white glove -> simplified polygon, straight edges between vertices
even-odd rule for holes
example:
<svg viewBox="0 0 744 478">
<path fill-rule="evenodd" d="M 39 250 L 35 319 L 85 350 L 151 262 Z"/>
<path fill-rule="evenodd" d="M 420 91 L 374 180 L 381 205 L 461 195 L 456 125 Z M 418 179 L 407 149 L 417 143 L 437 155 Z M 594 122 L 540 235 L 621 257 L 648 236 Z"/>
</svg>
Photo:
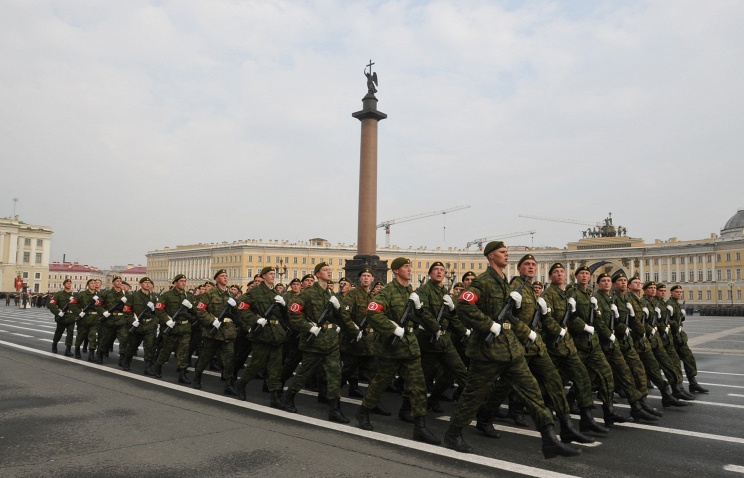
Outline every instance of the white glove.
<svg viewBox="0 0 744 478">
<path fill-rule="evenodd" d="M 58 314 L 56 314 L 60 317 L 64 317 L 65 314 L 66 313 L 60 310 Z"/>
<path fill-rule="evenodd" d="M 490 328 L 490 332 L 491 332 L 496 336 L 498 336 L 500 334 L 502 327 L 499 323 L 494 322 Z"/>
<path fill-rule="evenodd" d="M 548 309 L 547 304 L 544 298 L 541 297 L 537 299 L 537 303 L 540 307 L 542 315 L 546 315 L 548 313 Z"/>
<path fill-rule="evenodd" d="M 132 324 L 133 327 L 138 327 L 140 324 L 139 320 L 135 319 L 135 320 Z"/>
<path fill-rule="evenodd" d="M 103 314 L 104 317 L 106 318 L 110 317 L 111 314 L 107 311 L 104 311 Z"/>
<path fill-rule="evenodd" d="M 402 338 L 404 334 L 405 331 L 402 327 L 398 326 L 397 325 L 394 331 L 394 335 L 400 338 Z"/>
<path fill-rule="evenodd" d="M 355 341 L 357 342 L 361 340 L 363 335 L 363 332 L 360 330 L 357 335 Z"/>
<path fill-rule="evenodd" d="M 80 311 L 82 312 L 79 313 L 79 317 L 82 318 L 85 316 L 85 312 Z"/>
<path fill-rule="evenodd" d="M 262 327 L 264 327 L 268 322 L 266 318 L 260 317 L 259 318 L 257 321 L 257 325 L 258 324 Z"/>
<path fill-rule="evenodd" d="M 626 305 L 626 307 L 631 317 L 635 317 L 635 313 L 634 308 L 633 308 L 631 303 L 627 302 Z"/>
<path fill-rule="evenodd" d="M 561 328 L 561 330 L 559 334 L 559 335 L 562 339 L 564 337 L 566 333 L 566 329 L 565 328 Z"/>
<path fill-rule="evenodd" d="M 667 309 L 670 314 L 673 314 L 674 312 L 674 310 L 672 306 L 671 305 L 667 305 Z"/>
<path fill-rule="evenodd" d="M 216 318 L 212 324 L 215 328 L 219 329 L 222 323 L 218 320 Z"/>
<path fill-rule="evenodd" d="M 681 309 L 680 312 L 683 317 L 686 317 L 686 311 L 685 309 Z"/>
<path fill-rule="evenodd" d="M 657 318 L 661 318 L 661 311 L 659 307 L 655 307 L 654 310 L 657 316 Z"/>
<path fill-rule="evenodd" d="M 151 311 L 154 311 L 155 307 L 154 303 L 150 301 L 150 302 L 147 303 L 148 309 L 149 307 Z"/>
<path fill-rule="evenodd" d="M 121 302 L 126 303 L 127 301 L 127 297 L 125 296 L 123 296 L 120 298 Z"/>
<path fill-rule="evenodd" d="M 282 306 L 286 306 L 286 303 L 284 299 L 280 295 L 276 295 L 274 298 L 274 301 Z"/>
<path fill-rule="evenodd" d="M 227 302 L 231 307 L 235 307 L 236 306 L 236 302 L 234 298 L 230 297 Z"/>
<path fill-rule="evenodd" d="M 422 305 L 422 304 L 418 295 L 416 292 L 414 292 L 410 294 L 409 299 L 413 301 L 415 309 L 421 309 Z"/>
<path fill-rule="evenodd" d="M 335 296 L 332 296 L 329 300 L 329 301 L 333 306 L 337 311 L 340 307 L 340 304 L 338 300 Z"/>
<path fill-rule="evenodd" d="M 317 337 L 321 329 L 320 328 L 316 326 L 312 326 L 309 332 L 316 336 Z"/>
<path fill-rule="evenodd" d="M 615 318 L 619 318 L 620 315 L 617 307 L 615 304 L 611 304 L 610 308 L 611 308 L 612 311 Z"/>
<path fill-rule="evenodd" d="M 656 328 L 652 328 L 651 334 L 653 337 L 656 333 L 657 332 Z"/>
<path fill-rule="evenodd" d="M 649 315 L 649 311 L 647 307 L 643 307 L 642 310 L 646 317 L 647 316 Z"/>
<path fill-rule="evenodd" d="M 336 329 L 335 329 L 338 335 L 339 332 L 340 334 L 341 329 L 340 326 L 336 326 Z"/>
<path fill-rule="evenodd" d="M 465 337 L 466 335 L 466 337 L 470 337 L 471 333 L 471 330 L 470 329 L 466 329 Z M 681 325 L 680 328 L 681 330 Z"/>
<path fill-rule="evenodd" d="M 436 334 L 436 339 L 434 340 L 438 341 L 440 338 L 442 334 L 442 331 L 440 330 L 438 330 Z"/>
<path fill-rule="evenodd" d="M 589 325 L 585 325 L 583 330 L 585 331 L 583 332 L 587 332 L 591 335 L 595 334 L 594 333 L 594 327 Z"/>
<path fill-rule="evenodd" d="M 173 328 L 175 324 L 175 322 L 171 319 L 170 319 L 166 322 L 166 326 L 169 328 Z"/>
<path fill-rule="evenodd" d="M 455 306 L 453 301 L 450 295 L 446 293 L 443 297 L 443 303 L 447 306 L 450 311 L 454 311 L 455 310 Z"/>
<path fill-rule="evenodd" d="M 94 295 L 93 298 L 96 302 L 97 301 L 99 300 L 99 297 L 96 295 Z"/>
<path fill-rule="evenodd" d="M 192 308 L 192 303 L 186 299 L 184 299 L 181 304 L 187 308 L 190 309 Z"/>
<path fill-rule="evenodd" d="M 515 301 L 515 304 L 516 308 L 521 308 L 522 299 L 522 295 L 518 292 L 517 291 L 513 291 L 510 293 L 510 297 Z"/>
<path fill-rule="evenodd" d="M 630 333 L 630 328 L 628 327 L 626 327 L 625 332 L 626 337 L 629 337 Z"/>
<path fill-rule="evenodd" d="M 679 326 L 679 331 L 680 333 L 683 329 L 683 325 L 681 323 Z"/>
<path fill-rule="evenodd" d="M 536 341 L 537 335 L 534 331 L 531 331 L 528 337 L 528 339 L 530 343 L 534 343 Z"/>
<path fill-rule="evenodd" d="M 569 298 L 567 302 L 571 309 L 571 312 L 576 312 L 576 308 L 577 304 L 575 298 L 571 297 L 572 298 Z"/>
<path fill-rule="evenodd" d="M 614 334 L 610 334 L 612 335 L 609 338 L 609 340 L 613 343 L 615 342 L 616 338 Z"/>
<path fill-rule="evenodd" d="M 596 298 L 597 297 L 591 297 L 590 300 L 591 306 L 596 310 L 598 307 L 598 302 Z"/>
<path fill-rule="evenodd" d="M 665 329 L 665 334 L 668 335 L 670 331 L 670 326 L 667 325 Z"/>
</svg>

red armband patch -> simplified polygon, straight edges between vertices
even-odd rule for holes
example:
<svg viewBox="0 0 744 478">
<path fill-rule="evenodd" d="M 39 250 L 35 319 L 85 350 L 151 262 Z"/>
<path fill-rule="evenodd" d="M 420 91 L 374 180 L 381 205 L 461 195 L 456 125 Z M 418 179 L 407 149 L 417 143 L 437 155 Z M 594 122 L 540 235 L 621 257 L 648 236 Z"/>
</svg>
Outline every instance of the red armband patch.
<svg viewBox="0 0 744 478">
<path fill-rule="evenodd" d="M 132 311 L 132 307 L 127 305 L 126 304 L 123 308 L 123 312 L 126 313 L 128 313 Z"/>
<path fill-rule="evenodd" d="M 470 291 L 463 291 L 459 297 L 458 300 L 465 301 L 471 304 L 471 305 L 476 303 L 479 299 L 477 295 Z"/>
<path fill-rule="evenodd" d="M 367 308 L 367 312 L 381 312 L 384 310 L 384 306 L 381 304 L 373 301 L 369 303 Z"/>
<path fill-rule="evenodd" d="M 78 302 L 78 300 L 74 298 L 71 298 L 70 300 L 70 304 L 77 304 Z"/>
<path fill-rule="evenodd" d="M 51 304 L 49 305 L 53 305 L 57 303 L 56 300 L 52 299 L 49 303 Z"/>
<path fill-rule="evenodd" d="M 296 302 L 294 303 L 292 303 L 289 310 L 292 312 L 297 313 L 302 313 L 302 312 L 304 309 L 304 307 L 300 304 Z"/>
<path fill-rule="evenodd" d="M 207 308 L 207 304 L 203 303 L 204 302 L 199 302 L 197 306 L 197 309 L 204 310 L 208 309 Z"/>
<path fill-rule="evenodd" d="M 96 300 L 95 303 L 96 306 L 100 306 L 104 303 L 100 300 Z"/>
<path fill-rule="evenodd" d="M 238 305 L 238 309 L 241 310 L 246 310 L 251 308 L 250 304 L 243 302 L 242 302 Z"/>
<path fill-rule="evenodd" d="M 166 307 L 164 303 L 157 302 L 155 307 L 159 310 L 164 310 Z"/>
</svg>

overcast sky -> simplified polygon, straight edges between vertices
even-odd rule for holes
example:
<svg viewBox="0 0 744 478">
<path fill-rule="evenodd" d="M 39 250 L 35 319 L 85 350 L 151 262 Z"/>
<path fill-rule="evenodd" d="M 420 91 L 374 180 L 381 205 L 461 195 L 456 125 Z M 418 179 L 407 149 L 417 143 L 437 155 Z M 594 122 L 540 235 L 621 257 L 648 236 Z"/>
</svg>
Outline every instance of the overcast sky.
<svg viewBox="0 0 744 478">
<path fill-rule="evenodd" d="M 11 216 L 15 196 L 20 220 L 53 228 L 52 260 L 68 259 L 105 268 L 114 264 L 145 263 L 147 251 L 183 244 L 251 239 L 305 240 L 320 236 L 334 243 L 356 243 L 360 122 L 352 117 L 366 92 L 365 65 L 372 60 L 379 77 L 378 108 L 389 116 L 379 124 L 378 221 L 470 204 L 470 209 L 392 227 L 392 243 L 401 246 L 463 246 L 471 239 L 535 229 L 534 244 L 562 247 L 579 238 L 585 226 L 520 218 L 519 213 L 596 222 L 612 212 L 615 225 L 626 226 L 630 235 L 646 239 L 699 239 L 717 233 L 743 203 L 742 192 L 744 132 L 744 1 L 493 2 L 481 1 L 74 1 L 3 0 L 0 9 L 0 216 Z M 506 241 L 512 245 L 531 245 L 527 235 Z M 384 245 L 384 233 L 378 229 L 378 245 Z"/>
</svg>

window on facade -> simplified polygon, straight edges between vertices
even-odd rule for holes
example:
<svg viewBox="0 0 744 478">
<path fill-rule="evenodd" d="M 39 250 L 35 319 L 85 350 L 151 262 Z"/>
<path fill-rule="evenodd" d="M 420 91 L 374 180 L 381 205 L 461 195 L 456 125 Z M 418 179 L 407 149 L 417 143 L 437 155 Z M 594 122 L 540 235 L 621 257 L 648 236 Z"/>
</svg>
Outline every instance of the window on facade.
<svg viewBox="0 0 744 478">
<path fill-rule="evenodd" d="M 681 271 L 680 274 L 680 282 L 685 282 L 685 271 Z"/>
<path fill-rule="evenodd" d="M 708 254 L 707 257 L 707 262 L 710 263 L 712 262 L 712 254 Z"/>
<path fill-rule="evenodd" d="M 740 261 L 741 259 L 741 254 L 739 252 L 735 253 L 735 255 L 736 261 Z"/>
<path fill-rule="evenodd" d="M 694 297 L 693 292 L 694 291 L 689 291 L 688 295 L 689 299 L 689 300 L 693 300 Z"/>
<path fill-rule="evenodd" d="M 668 262 L 667 263 L 667 258 L 665 257 L 663 258 L 662 259 L 662 265 L 666 265 Z"/>
<path fill-rule="evenodd" d="M 703 299 L 703 295 L 702 291 L 698 291 L 698 300 L 702 300 Z"/>
<path fill-rule="evenodd" d="M 420 269 L 422 267 L 422 263 L 420 262 L 416 263 L 419 264 L 416 266 Z"/>
<path fill-rule="evenodd" d="M 31 244 L 31 239 L 29 238 L 25 238 L 24 241 L 24 245 L 26 246 L 30 246 Z"/>
<path fill-rule="evenodd" d="M 654 272 L 654 281 L 657 282 L 659 281 L 659 274 L 658 272 Z"/>
<path fill-rule="evenodd" d="M 716 259 L 719 263 L 721 260 L 721 256 L 720 254 L 716 254 Z"/>
<path fill-rule="evenodd" d="M 481 270 L 483 269 L 483 264 L 481 263 L 478 264 L 478 269 Z"/>
<path fill-rule="evenodd" d="M 703 257 L 702 255 L 698 255 L 697 258 L 697 263 L 699 264 L 703 263 Z"/>
<path fill-rule="evenodd" d="M 663 271 L 662 272 L 662 281 L 666 282 L 668 280 L 667 277 L 667 271 L 665 270 Z"/>
<path fill-rule="evenodd" d="M 36 253 L 35 256 L 35 262 L 37 263 L 41 263 L 42 261 L 42 253 Z"/>
<path fill-rule="evenodd" d="M 308 258 L 304 257 L 302 259 L 302 264 L 307 264 L 307 259 Z M 303 275 L 305 275 L 304 272 Z"/>
<path fill-rule="evenodd" d="M 647 282 L 651 280 L 650 277 L 650 272 L 646 272 L 645 275 L 645 282 Z"/>
<path fill-rule="evenodd" d="M 43 247 L 43 239 L 37 239 L 37 247 Z"/>
<path fill-rule="evenodd" d="M 257 258 L 257 262 L 260 263 L 262 263 L 263 256 L 258 256 Z"/>
<path fill-rule="evenodd" d="M 677 275 L 675 271 L 672 271 L 671 278 L 672 276 L 672 282 L 677 282 Z"/>
<path fill-rule="evenodd" d="M 466 268 L 466 264 L 464 263 L 462 263 L 462 265 L 461 269 L 465 269 Z"/>
<path fill-rule="evenodd" d="M 713 280 L 712 277 L 712 272 L 710 269 L 707 274 L 707 279 L 708 281 L 712 281 Z"/>
<path fill-rule="evenodd" d="M 266 263 L 271 263 L 271 256 L 267 256 L 266 261 Z"/>
<path fill-rule="evenodd" d="M 470 268 L 471 270 L 475 268 L 474 263 L 470 263 Z"/>
<path fill-rule="evenodd" d="M 647 266 L 651 265 L 650 264 L 650 263 L 649 259 L 645 259 L 644 261 L 644 265 Z"/>
<path fill-rule="evenodd" d="M 683 256 L 681 256 L 679 261 L 680 263 L 681 264 L 685 264 L 685 257 Z"/>
<path fill-rule="evenodd" d="M 720 269 L 719 268 L 716 272 L 717 280 L 720 281 L 722 280 L 722 273 Z"/>
<path fill-rule="evenodd" d="M 738 268 L 736 270 L 736 280 L 741 280 L 741 270 L 742 269 Z"/>
<path fill-rule="evenodd" d="M 728 291 L 727 289 L 727 299 L 730 300 L 732 299 L 732 292 L 730 288 Z M 720 290 L 719 293 L 720 295 Z"/>
<path fill-rule="evenodd" d="M 710 301 L 712 298 L 712 293 L 709 289 L 707 292 L 706 290 L 706 296 L 708 301 Z"/>
<path fill-rule="evenodd" d="M 731 280 L 732 278 L 732 273 L 731 269 L 727 269 L 726 272 L 726 280 Z"/>
<path fill-rule="evenodd" d="M 656 265 L 658 265 L 658 258 L 654 258 L 653 260 L 653 264 Z"/>
<path fill-rule="evenodd" d="M 252 255 L 249 255 L 248 258 L 248 262 L 253 262 L 253 258 Z"/>
<path fill-rule="evenodd" d="M 731 255 L 732 254 L 728 253 L 726 255 L 726 261 L 730 261 L 731 259 Z"/>
<path fill-rule="evenodd" d="M 331 259 L 333 258 L 329 259 L 329 265 L 333 265 L 333 259 Z M 341 265 L 340 261 L 339 264 L 340 265 Z"/>
<path fill-rule="evenodd" d="M 24 272 L 23 271 L 22 276 L 24 279 L 28 279 L 29 275 L 29 273 L 28 272 Z"/>
<path fill-rule="evenodd" d="M 293 264 L 297 264 L 298 263 L 298 259 L 297 257 L 293 257 Z"/>
<path fill-rule="evenodd" d="M 24 252 L 23 255 L 23 262 L 25 263 L 29 263 L 30 261 L 30 252 Z"/>
<path fill-rule="evenodd" d="M 311 258 L 311 265 L 314 265 L 316 260 L 315 258 Z"/>
<path fill-rule="evenodd" d="M 247 274 L 249 278 L 252 278 L 253 276 L 253 270 L 252 268 L 248 268 L 247 270 Z"/>
<path fill-rule="evenodd" d="M 35 272 L 35 279 L 41 279 L 41 273 L 37 272 L 36 274 Z"/>
<path fill-rule="evenodd" d="M 717 296 L 718 300 L 722 300 L 722 291 L 720 290 L 717 291 Z"/>
<path fill-rule="evenodd" d="M 741 300 L 742 298 L 742 293 L 741 289 L 737 289 L 737 300 Z"/>
<path fill-rule="evenodd" d="M 704 274 L 702 270 L 699 270 L 698 273 L 698 281 L 701 282 L 704 280 L 703 274 Z"/>
<path fill-rule="evenodd" d="M 676 257 L 672 257 L 671 260 L 671 264 L 674 264 L 672 265 L 676 264 Z"/>
</svg>

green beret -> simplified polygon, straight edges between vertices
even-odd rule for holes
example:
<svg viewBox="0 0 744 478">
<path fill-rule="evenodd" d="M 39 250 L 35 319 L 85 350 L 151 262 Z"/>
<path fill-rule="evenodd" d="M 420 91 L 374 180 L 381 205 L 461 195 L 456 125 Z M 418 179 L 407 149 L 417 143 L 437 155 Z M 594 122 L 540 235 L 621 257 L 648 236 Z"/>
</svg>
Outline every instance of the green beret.
<svg viewBox="0 0 744 478">
<path fill-rule="evenodd" d="M 266 266 L 262 268 L 259 274 L 261 276 L 262 276 L 267 273 L 273 271 L 275 271 L 275 268 L 272 266 Z"/>
<path fill-rule="evenodd" d="M 634 275 L 628 279 L 629 284 L 630 283 L 636 280 L 641 281 L 640 277 L 638 275 Z"/>
<path fill-rule="evenodd" d="M 663 283 L 658 283 L 656 286 L 657 289 L 666 289 L 666 285 Z"/>
<path fill-rule="evenodd" d="M 462 275 L 461 281 L 463 281 L 464 282 L 467 277 L 476 277 L 476 275 L 474 272 L 470 271 L 469 271 Z"/>
<path fill-rule="evenodd" d="M 112 282 L 113 282 L 117 280 L 122 280 L 122 278 L 120 276 L 116 275 L 114 277 L 113 275 Z"/>
<path fill-rule="evenodd" d="M 575 270 L 574 275 L 575 277 L 579 272 L 584 271 L 586 271 L 591 273 L 590 269 L 586 266 L 582 266 L 578 268 Z"/>
<path fill-rule="evenodd" d="M 627 278 L 626 274 L 624 272 L 620 271 L 621 272 L 618 272 L 612 276 L 612 281 L 613 283 L 622 278 Z"/>
<path fill-rule="evenodd" d="M 377 281 L 374 285 L 375 288 L 377 285 L 384 286 L 383 282 L 381 281 Z"/>
<path fill-rule="evenodd" d="M 544 288 L 544 287 L 543 283 L 539 281 L 536 281 L 532 283 L 533 287 L 535 286 L 539 286 L 543 288 Z"/>
<path fill-rule="evenodd" d="M 145 276 L 139 280 L 140 285 L 141 284 L 144 282 L 148 281 L 152 283 L 152 281 L 149 277 Z"/>
<path fill-rule="evenodd" d="M 227 271 L 224 269 L 220 269 L 214 274 L 213 279 L 216 280 L 218 276 L 224 273 L 225 274 L 227 274 Z"/>
<path fill-rule="evenodd" d="M 675 290 L 683 288 L 679 285 L 675 285 L 671 287 L 670 292 L 674 292 Z"/>
<path fill-rule="evenodd" d="M 611 276 L 607 273 L 602 273 L 598 275 L 596 282 L 599 283 L 601 279 L 606 278 L 611 278 Z"/>
<path fill-rule="evenodd" d="M 289 283 L 289 285 L 293 284 L 294 283 L 301 283 L 301 280 L 297 278 L 293 278 Z"/>
<path fill-rule="evenodd" d="M 278 283 L 275 285 L 275 289 L 279 287 L 279 286 L 283 287 L 287 287 L 282 283 Z"/>
<path fill-rule="evenodd" d="M 303 282 L 307 279 L 314 279 L 312 275 L 313 274 L 306 274 L 306 275 L 302 277 L 301 281 Z"/>
<path fill-rule="evenodd" d="M 215 283 L 211 281 L 206 281 L 204 284 L 204 286 L 211 285 L 211 286 L 215 286 Z"/>
<path fill-rule="evenodd" d="M 358 277 L 361 277 L 362 274 L 367 273 L 368 273 L 374 277 L 374 272 L 369 268 L 364 268 L 358 273 Z"/>
<path fill-rule="evenodd" d="M 439 261 L 436 261 L 432 263 L 428 271 L 428 272 L 430 275 L 434 267 L 440 266 L 443 268 L 445 267 L 443 263 Z"/>
<path fill-rule="evenodd" d="M 122 285 L 126 285 L 131 287 L 131 286 L 128 282 L 124 281 L 122 281 Z"/>
<path fill-rule="evenodd" d="M 66 278 L 63 282 L 63 284 L 70 282 L 71 284 L 72 280 L 70 278 Z"/>
<path fill-rule="evenodd" d="M 315 274 L 318 274 L 321 269 L 326 266 L 328 266 L 329 265 L 325 262 L 320 262 L 315 266 L 314 271 Z"/>
<path fill-rule="evenodd" d="M 517 264 L 517 268 L 519 268 L 524 261 L 531 260 L 535 261 L 535 259 L 533 255 L 531 254 L 526 254 L 519 260 Z"/>
<path fill-rule="evenodd" d="M 187 277 L 183 274 L 177 274 L 172 281 L 172 283 L 174 283 L 178 281 L 183 278 L 185 278 Z"/>
<path fill-rule="evenodd" d="M 341 277 L 338 281 L 339 283 L 344 282 L 351 282 L 345 277 Z"/>
<path fill-rule="evenodd" d="M 488 256 L 489 253 L 495 250 L 506 247 L 504 242 L 502 241 L 490 241 L 485 247 L 483 252 L 484 256 Z"/>
<path fill-rule="evenodd" d="M 549 270 L 549 274 L 548 275 L 552 274 L 553 271 L 559 268 L 564 269 L 565 269 L 564 265 L 562 263 L 558 262 L 552 265 Z"/>
<path fill-rule="evenodd" d="M 400 268 L 401 267 L 406 264 L 410 264 L 411 263 L 409 259 L 402 257 L 398 257 L 392 261 L 391 268 L 391 270 L 395 270 Z"/>
<path fill-rule="evenodd" d="M 452 288 L 455 289 L 453 288 L 459 287 L 463 288 L 464 286 L 465 285 L 461 282 L 455 282 L 457 283 L 453 284 Z"/>
<path fill-rule="evenodd" d="M 652 286 L 656 287 L 656 283 L 653 281 L 648 281 L 642 286 L 643 290 L 647 289 L 647 288 Z"/>
<path fill-rule="evenodd" d="M 88 285 L 92 282 L 96 281 L 96 279 L 90 278 L 92 279 L 88 279 L 87 283 L 86 281 L 86 286 Z"/>
</svg>

